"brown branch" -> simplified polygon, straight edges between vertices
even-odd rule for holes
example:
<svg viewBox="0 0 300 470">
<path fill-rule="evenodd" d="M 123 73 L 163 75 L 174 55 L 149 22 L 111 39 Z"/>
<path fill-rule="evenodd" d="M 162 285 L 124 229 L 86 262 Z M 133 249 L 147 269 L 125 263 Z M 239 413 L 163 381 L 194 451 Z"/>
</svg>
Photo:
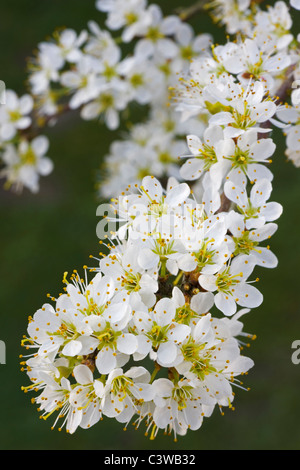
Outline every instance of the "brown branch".
<svg viewBox="0 0 300 470">
<path fill-rule="evenodd" d="M 221 196 L 221 205 L 217 212 L 215 213 L 228 212 L 229 212 L 230 206 L 231 206 L 231 202 L 225 195 L 225 193 L 224 192 Z"/>
</svg>

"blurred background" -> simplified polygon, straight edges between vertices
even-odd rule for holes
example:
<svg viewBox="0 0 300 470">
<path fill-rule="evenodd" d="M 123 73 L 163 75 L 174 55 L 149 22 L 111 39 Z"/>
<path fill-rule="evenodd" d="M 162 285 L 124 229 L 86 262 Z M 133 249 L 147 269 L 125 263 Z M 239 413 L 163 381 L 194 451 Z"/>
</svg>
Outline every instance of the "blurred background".
<svg viewBox="0 0 300 470">
<path fill-rule="evenodd" d="M 246 332 L 257 334 L 257 340 L 245 352 L 256 364 L 244 381 L 251 391 L 236 390 L 235 411 L 226 410 L 223 418 L 216 409 L 211 418 L 206 420 L 199 431 L 190 433 L 175 444 L 172 438 L 159 434 L 154 442 L 145 437 L 143 426 L 136 432 L 133 426 L 123 433 L 122 425 L 113 420 L 105 419 L 87 431 L 79 429 L 73 436 L 50 429 L 51 423 L 40 420 L 36 407 L 29 402 L 32 395 L 23 393 L 20 386 L 28 384 L 27 375 L 20 371 L 19 354 L 24 353 L 19 343 L 27 328 L 28 318 L 46 301 L 48 292 L 56 296 L 61 292 L 63 272 L 79 269 L 88 262 L 89 255 L 98 253 L 96 209 L 99 203 L 95 191 L 96 174 L 111 142 L 119 136 L 119 132 L 109 132 L 97 122 L 84 122 L 75 115 L 63 117 L 58 126 L 44 132 L 50 139 L 49 156 L 55 161 L 55 171 L 50 177 L 41 179 L 41 192 L 35 196 L 26 191 L 19 196 L 0 190 L 0 339 L 6 342 L 6 365 L 0 365 L 0 448 L 4 450 L 43 449 L 96 449 L 114 450 L 157 449 L 207 450 L 230 449 L 300 449 L 300 400 L 300 366 L 292 363 L 292 342 L 300 339 L 300 249 L 299 244 L 300 222 L 300 170 L 287 163 L 284 154 L 284 139 L 280 131 L 273 134 L 278 147 L 271 166 L 275 176 L 272 199 L 284 205 L 284 212 L 279 222 L 279 229 L 272 239 L 271 248 L 279 259 L 279 267 L 274 270 L 255 270 L 260 280 L 259 287 L 265 298 L 264 303 L 244 318 Z M 95 0 L 90 0 L 1 0 L 0 19 L 0 79 L 21 95 L 26 91 L 26 60 L 39 43 L 52 33 L 57 27 L 65 26 L 81 31 L 91 18 L 103 25 L 104 16 L 94 8 Z M 191 21 L 197 32 L 211 32 L 218 43 L 224 43 L 224 30 L 217 28 L 204 13 Z M 176 7 L 193 5 L 193 1 L 162 0 L 158 2 L 165 14 L 171 14 Z M 293 24 L 299 23 L 299 13 Z"/>
</svg>

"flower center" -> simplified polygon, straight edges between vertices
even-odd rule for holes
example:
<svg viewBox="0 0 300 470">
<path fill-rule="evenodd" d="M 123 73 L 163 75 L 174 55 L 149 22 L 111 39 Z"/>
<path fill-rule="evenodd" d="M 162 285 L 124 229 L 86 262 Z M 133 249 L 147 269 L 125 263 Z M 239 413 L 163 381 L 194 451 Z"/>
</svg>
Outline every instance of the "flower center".
<svg viewBox="0 0 300 470">
<path fill-rule="evenodd" d="M 29 147 L 26 152 L 20 155 L 21 156 L 22 164 L 33 165 L 35 165 L 37 160 L 36 154 L 35 153 L 31 147 Z"/>
<path fill-rule="evenodd" d="M 217 279 L 216 283 L 217 287 L 218 290 L 224 293 L 229 294 L 231 293 L 231 288 L 236 285 L 241 281 L 235 278 L 241 276 L 242 274 L 241 273 L 233 276 L 229 275 L 229 268 L 224 271 L 225 272 L 217 274 Z"/>
<path fill-rule="evenodd" d="M 249 232 L 247 231 L 240 237 L 233 237 L 236 247 L 234 254 L 235 255 L 236 255 L 240 253 L 244 254 L 249 255 L 252 250 L 253 250 L 258 246 L 258 242 L 255 242 L 250 239 L 249 238 Z"/>
<path fill-rule="evenodd" d="M 212 250 L 208 250 L 207 248 L 208 242 L 204 242 L 201 247 L 199 251 L 193 253 L 197 261 L 198 268 L 201 272 L 201 269 L 207 265 L 209 265 L 213 264 L 213 263 L 212 259 L 216 251 Z"/>
<path fill-rule="evenodd" d="M 156 42 L 160 39 L 164 38 L 164 36 L 159 29 L 160 28 L 154 27 L 150 27 L 146 36 L 146 38 L 154 42 Z"/>
<path fill-rule="evenodd" d="M 126 271 L 125 276 L 122 281 L 122 287 L 128 291 L 131 292 L 136 292 L 141 289 L 139 283 L 141 278 L 141 274 L 137 273 L 136 274 L 134 273 L 127 272 Z"/>
<path fill-rule="evenodd" d="M 189 304 L 185 304 L 184 306 L 177 308 L 175 316 L 175 321 L 180 324 L 190 325 L 190 322 L 194 319 L 199 317 L 199 315 L 194 311 L 190 308 Z"/>
<path fill-rule="evenodd" d="M 98 349 L 101 350 L 102 348 L 109 347 L 112 349 L 116 349 L 116 346 L 117 338 L 123 333 L 112 330 L 112 329 L 108 322 L 105 329 L 100 332 L 97 332 L 96 335 L 99 341 Z"/>
<path fill-rule="evenodd" d="M 169 325 L 163 327 L 159 325 L 155 322 L 153 322 L 153 324 L 152 329 L 148 332 L 147 336 L 152 342 L 154 348 L 158 348 L 159 345 L 168 341 L 167 333 L 169 329 Z"/>
<path fill-rule="evenodd" d="M 144 83 L 143 75 L 141 74 L 135 74 L 131 77 L 130 81 L 131 85 L 135 88 L 137 88 L 143 85 Z"/>
<path fill-rule="evenodd" d="M 112 381 L 111 388 L 111 392 L 119 398 L 119 401 L 123 401 L 129 393 L 130 396 L 131 395 L 130 390 L 130 386 L 131 388 L 134 384 L 132 380 L 125 376 L 119 376 Z"/>
<path fill-rule="evenodd" d="M 187 406 L 187 400 L 191 400 L 193 397 L 191 392 L 192 388 L 193 387 L 188 386 L 184 386 L 182 387 L 175 387 L 172 391 L 172 399 L 177 402 L 178 406 L 178 410 L 182 410 L 186 408 Z"/>
<path fill-rule="evenodd" d="M 138 16 L 133 12 L 129 12 L 125 14 L 126 25 L 128 25 L 128 26 L 133 24 L 138 20 Z"/>
</svg>

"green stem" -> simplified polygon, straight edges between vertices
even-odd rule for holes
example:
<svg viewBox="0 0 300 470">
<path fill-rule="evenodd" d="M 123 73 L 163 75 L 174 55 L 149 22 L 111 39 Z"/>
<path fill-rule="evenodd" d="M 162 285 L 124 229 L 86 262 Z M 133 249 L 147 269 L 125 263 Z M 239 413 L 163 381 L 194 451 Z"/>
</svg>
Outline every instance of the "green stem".
<svg viewBox="0 0 300 470">
<path fill-rule="evenodd" d="M 206 0 L 200 0 L 195 4 L 190 7 L 177 9 L 176 12 L 182 21 L 187 21 L 204 10 L 205 10 L 205 5 L 207 4 Z"/>
<path fill-rule="evenodd" d="M 178 285 L 178 284 L 182 277 L 184 273 L 183 271 L 180 271 L 173 283 L 174 286 Z"/>
<path fill-rule="evenodd" d="M 166 260 L 163 260 L 161 263 L 161 271 L 160 276 L 163 278 L 167 277 L 166 276 Z"/>
<path fill-rule="evenodd" d="M 158 372 L 161 368 L 161 366 L 159 364 L 155 363 L 155 368 L 151 376 L 150 383 L 151 384 L 152 384 Z"/>
</svg>

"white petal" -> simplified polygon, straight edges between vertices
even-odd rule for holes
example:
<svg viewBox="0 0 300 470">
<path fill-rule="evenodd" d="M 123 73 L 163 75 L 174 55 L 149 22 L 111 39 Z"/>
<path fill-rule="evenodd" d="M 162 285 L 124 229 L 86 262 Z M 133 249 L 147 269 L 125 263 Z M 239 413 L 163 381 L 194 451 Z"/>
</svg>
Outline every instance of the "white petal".
<svg viewBox="0 0 300 470">
<path fill-rule="evenodd" d="M 236 311 L 237 307 L 236 308 L 236 303 L 232 296 L 233 295 L 228 294 L 228 295 L 221 292 L 220 292 L 215 295 L 215 304 L 217 308 L 227 316 L 229 316 L 233 315 Z"/>
<path fill-rule="evenodd" d="M 238 299 L 237 302 L 239 306 L 250 308 L 255 308 L 259 306 L 263 301 L 263 297 L 261 293 L 253 286 L 246 283 L 241 283 L 241 285 L 237 286 L 235 293 Z"/>
<path fill-rule="evenodd" d="M 90 367 L 88 367 L 84 365 L 79 365 L 75 367 L 73 371 L 75 379 L 76 379 L 77 383 L 82 384 L 80 385 L 85 385 L 89 384 L 93 382 L 93 374 L 89 368 Z"/>
<path fill-rule="evenodd" d="M 203 293 L 201 292 L 192 297 L 191 302 L 191 309 L 200 314 L 207 313 L 211 309 L 214 304 L 214 295 L 210 292 Z"/>
<path fill-rule="evenodd" d="M 190 193 L 190 187 L 185 183 L 183 183 L 171 189 L 168 193 L 166 197 L 166 203 L 172 207 L 175 207 L 183 203 L 188 197 Z"/>
<path fill-rule="evenodd" d="M 98 354 L 96 361 L 96 366 L 100 374 L 109 374 L 116 366 L 116 359 L 112 349 L 108 348 L 103 348 Z"/>
<path fill-rule="evenodd" d="M 72 340 L 63 348 L 62 353 L 65 356 L 73 357 L 77 355 L 81 352 L 82 347 L 82 343 L 78 341 L 74 340 Z"/>
<path fill-rule="evenodd" d="M 168 342 L 160 344 L 160 345 L 157 352 L 157 361 L 160 365 L 165 366 L 172 366 L 177 357 L 178 351 L 178 350 L 176 346 L 172 341 L 168 341 Z"/>
<path fill-rule="evenodd" d="M 119 351 L 125 354 L 132 354 L 137 351 L 138 347 L 138 343 L 137 339 L 135 335 L 129 333 L 125 333 L 120 336 L 117 341 L 117 347 Z"/>
</svg>

